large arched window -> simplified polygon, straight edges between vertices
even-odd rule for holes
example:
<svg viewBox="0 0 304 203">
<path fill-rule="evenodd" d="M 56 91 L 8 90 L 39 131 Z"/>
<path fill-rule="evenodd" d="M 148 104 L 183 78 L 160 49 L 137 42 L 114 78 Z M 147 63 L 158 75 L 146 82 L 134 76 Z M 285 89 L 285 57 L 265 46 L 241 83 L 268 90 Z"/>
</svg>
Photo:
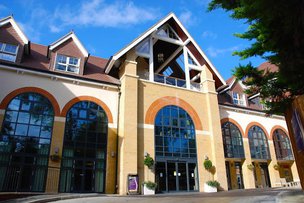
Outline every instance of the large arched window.
<svg viewBox="0 0 304 203">
<path fill-rule="evenodd" d="M 22 93 L 11 100 L 6 110 L 0 136 L 0 191 L 20 191 L 43 192 L 45 189 L 45 185 L 47 173 L 48 161 L 54 117 L 54 113 L 53 108 L 49 100 L 43 96 L 37 93 Z"/>
<path fill-rule="evenodd" d="M 196 157 L 195 127 L 191 118 L 186 111 L 176 106 L 166 106 L 158 112 L 155 122 L 155 146 L 156 156 L 171 157 Z"/>
<path fill-rule="evenodd" d="M 65 129 L 63 153 L 60 180 L 60 192 L 104 192 L 106 156 L 108 123 L 108 119 L 104 110 L 100 106 L 93 102 L 87 101 L 82 101 L 73 105 L 67 114 Z"/>
<path fill-rule="evenodd" d="M 270 156 L 268 142 L 267 138 L 263 130 L 258 126 L 253 126 L 249 129 L 248 136 L 249 141 L 251 156 L 251 158 L 256 159 L 264 159 L 269 160 L 270 158 Z"/>
<path fill-rule="evenodd" d="M 274 132 L 273 137 L 275 149 L 277 159 L 280 160 L 293 160 L 293 157 L 290 142 L 288 138 L 288 137 L 284 131 L 280 129 L 276 129 Z"/>
<path fill-rule="evenodd" d="M 237 126 L 230 122 L 226 122 L 222 124 L 222 131 L 223 141 L 225 156 L 227 158 L 244 158 L 244 151 L 242 137 L 241 133 Z"/>
</svg>

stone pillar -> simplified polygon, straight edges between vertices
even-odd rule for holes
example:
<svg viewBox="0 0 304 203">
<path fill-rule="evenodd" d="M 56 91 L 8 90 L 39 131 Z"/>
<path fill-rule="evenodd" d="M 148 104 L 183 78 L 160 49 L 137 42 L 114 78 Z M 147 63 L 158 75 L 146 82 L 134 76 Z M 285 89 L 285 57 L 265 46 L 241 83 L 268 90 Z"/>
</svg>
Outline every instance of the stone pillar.
<svg viewBox="0 0 304 203">
<path fill-rule="evenodd" d="M 248 138 L 243 138 L 243 144 L 245 155 L 245 160 L 243 164 L 242 165 L 243 178 L 244 184 L 244 188 L 246 189 L 255 188 L 254 170 L 256 169 L 250 170 L 247 166 L 253 163 L 252 162 L 250 151 L 249 142 Z"/>
<path fill-rule="evenodd" d="M 228 190 L 227 182 L 224 153 L 222 135 L 220 120 L 220 116 L 218 103 L 217 94 L 215 88 L 215 83 L 212 74 L 205 64 L 201 73 L 201 78 L 202 92 L 206 93 L 205 100 L 207 108 L 207 114 L 208 119 L 207 119 L 209 130 L 211 134 L 211 141 L 212 157 L 208 158 L 214 163 L 212 164 L 216 167 L 216 171 L 214 175 L 214 179 L 220 182 L 221 187 L 225 190 Z M 204 183 L 199 183 L 202 184 Z"/>
<path fill-rule="evenodd" d="M 115 179 L 116 177 L 116 162 L 117 156 L 116 152 L 117 140 L 117 128 L 111 123 L 109 123 L 108 131 L 107 148 L 106 167 L 106 173 L 105 180 L 106 178 L 105 189 L 105 193 L 108 194 L 114 194 L 116 191 Z"/>
<path fill-rule="evenodd" d="M 268 141 L 269 148 L 271 159 L 270 163 L 268 165 L 269 175 L 270 177 L 271 187 L 275 187 L 279 181 L 280 175 L 279 170 L 275 170 L 274 167 L 275 164 L 278 164 L 278 162 L 276 158 L 275 150 L 273 141 L 271 140 Z"/>
<path fill-rule="evenodd" d="M 123 64 L 121 65 L 119 74 L 121 83 L 121 96 L 120 103 L 119 126 L 119 133 L 118 137 L 119 141 L 118 168 L 118 190 L 119 194 L 127 194 L 127 178 L 128 174 L 138 174 L 137 153 L 137 135 L 138 111 L 138 77 L 136 72 L 137 64 L 135 60 L 134 54 L 130 54 L 128 53 L 127 57 Z"/>
<path fill-rule="evenodd" d="M 66 118 L 64 117 L 58 117 L 56 116 L 54 120 L 53 130 L 51 144 L 50 151 L 50 155 L 53 155 L 57 153 L 61 158 L 62 156 L 62 152 L 64 135 L 65 123 Z M 60 174 L 61 160 L 55 161 L 51 161 L 53 160 L 49 159 L 48 168 L 48 172 L 46 184 L 46 193 L 57 193 L 59 188 L 59 178 Z"/>
</svg>

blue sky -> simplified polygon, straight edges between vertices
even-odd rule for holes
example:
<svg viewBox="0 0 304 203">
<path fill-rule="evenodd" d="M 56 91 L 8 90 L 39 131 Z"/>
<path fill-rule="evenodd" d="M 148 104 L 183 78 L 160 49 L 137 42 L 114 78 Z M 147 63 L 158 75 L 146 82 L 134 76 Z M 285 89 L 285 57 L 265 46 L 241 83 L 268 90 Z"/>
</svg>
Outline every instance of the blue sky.
<svg viewBox="0 0 304 203">
<path fill-rule="evenodd" d="M 247 25 L 242 21 L 233 20 L 229 16 L 229 14 L 222 10 L 218 10 L 211 12 L 207 12 L 207 6 L 210 0 L 155 0 L 151 1 L 141 0 L 81 0 L 77 1 L 59 0 L 46 1 L 34 0 L 1 0 L 0 5 L 0 18 L 5 17 L 12 14 L 27 36 L 32 42 L 41 44 L 48 45 L 67 33 L 71 30 L 74 30 L 76 34 L 90 53 L 96 56 L 107 58 L 114 54 L 151 26 L 170 12 L 174 12 L 211 61 L 219 71 L 223 78 L 228 79 L 231 75 L 231 70 L 240 63 L 245 65 L 249 60 L 240 60 L 238 56 L 232 56 L 232 51 L 241 50 L 249 46 L 251 42 L 234 37 L 233 33 L 243 32 L 247 29 Z M 265 60 L 255 57 L 250 59 L 253 64 L 257 66 Z"/>
</svg>

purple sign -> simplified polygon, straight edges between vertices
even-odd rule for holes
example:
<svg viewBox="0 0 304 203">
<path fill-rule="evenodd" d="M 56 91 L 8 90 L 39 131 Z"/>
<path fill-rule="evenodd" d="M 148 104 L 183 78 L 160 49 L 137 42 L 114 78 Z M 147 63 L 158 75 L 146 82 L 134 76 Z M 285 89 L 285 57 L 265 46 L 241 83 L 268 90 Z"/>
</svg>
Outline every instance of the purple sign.
<svg viewBox="0 0 304 203">
<path fill-rule="evenodd" d="M 293 129 L 296 143 L 298 151 L 300 152 L 304 150 L 304 133 L 303 126 L 301 121 L 300 116 L 297 110 L 295 109 L 294 109 L 292 117 L 291 122 Z"/>
<path fill-rule="evenodd" d="M 128 178 L 128 188 L 129 192 L 138 192 L 138 183 L 139 179 L 138 181 L 138 176 L 133 176 L 129 175 Z"/>
</svg>

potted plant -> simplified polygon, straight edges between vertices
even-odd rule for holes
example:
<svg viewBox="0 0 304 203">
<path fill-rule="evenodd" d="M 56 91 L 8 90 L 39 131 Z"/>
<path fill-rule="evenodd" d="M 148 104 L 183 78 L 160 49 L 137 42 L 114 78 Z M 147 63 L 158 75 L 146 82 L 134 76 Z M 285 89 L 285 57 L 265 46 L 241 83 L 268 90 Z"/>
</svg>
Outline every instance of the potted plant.
<svg viewBox="0 0 304 203">
<path fill-rule="evenodd" d="M 203 164 L 204 164 L 204 168 L 212 175 L 212 180 L 210 180 L 205 183 L 204 184 L 204 192 L 217 192 L 217 190 L 220 185 L 220 183 L 218 181 L 214 180 L 215 166 L 213 166 L 213 164 L 211 160 L 210 161 L 208 157 L 206 158 L 205 159 L 205 160 Z"/>
<path fill-rule="evenodd" d="M 150 169 L 153 167 L 154 163 L 154 161 L 152 157 L 148 154 L 145 156 L 144 162 L 144 166 L 145 165 Z"/>
<path fill-rule="evenodd" d="M 249 164 L 248 163 L 247 168 L 252 171 L 254 169 L 254 165 L 253 164 Z"/>
<path fill-rule="evenodd" d="M 149 181 L 145 181 L 144 183 L 143 181 L 143 189 L 144 187 L 143 192 L 143 194 L 146 195 L 153 195 L 155 194 L 155 190 L 157 186 L 157 184 L 153 182 Z"/>
<path fill-rule="evenodd" d="M 279 170 L 280 166 L 278 164 L 274 164 L 273 167 L 275 170 Z"/>
<path fill-rule="evenodd" d="M 213 192 L 217 192 L 218 190 L 218 186 L 219 188 L 220 184 L 218 181 L 214 180 L 211 180 L 207 181 L 204 185 L 204 192 L 212 193 Z"/>
<path fill-rule="evenodd" d="M 58 162 L 60 160 L 60 156 L 57 154 L 52 154 L 54 155 L 50 155 L 50 159 L 55 162 Z"/>
</svg>

